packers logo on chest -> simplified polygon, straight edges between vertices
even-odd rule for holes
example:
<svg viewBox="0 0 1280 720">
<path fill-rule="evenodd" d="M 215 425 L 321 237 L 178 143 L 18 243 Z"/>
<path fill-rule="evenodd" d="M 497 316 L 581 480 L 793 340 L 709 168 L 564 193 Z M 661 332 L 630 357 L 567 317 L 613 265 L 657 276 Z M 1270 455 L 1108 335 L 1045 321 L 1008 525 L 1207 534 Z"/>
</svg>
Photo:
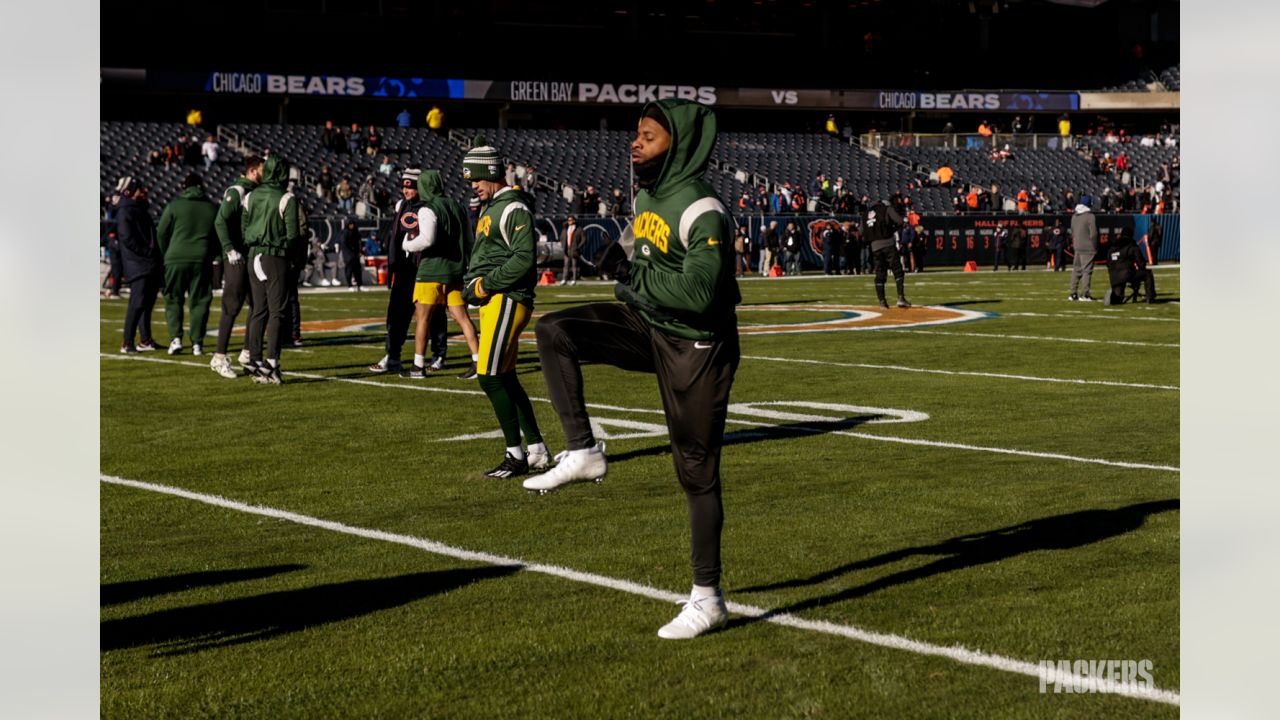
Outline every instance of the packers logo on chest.
<svg viewBox="0 0 1280 720">
<path fill-rule="evenodd" d="M 634 226 L 634 234 L 636 238 L 646 240 L 665 255 L 668 251 L 671 228 L 658 214 L 646 210 L 637 217 Z"/>
<path fill-rule="evenodd" d="M 476 231 L 476 237 L 487 237 L 491 229 L 492 221 L 492 216 L 488 215 L 485 215 L 478 221 Z"/>
</svg>

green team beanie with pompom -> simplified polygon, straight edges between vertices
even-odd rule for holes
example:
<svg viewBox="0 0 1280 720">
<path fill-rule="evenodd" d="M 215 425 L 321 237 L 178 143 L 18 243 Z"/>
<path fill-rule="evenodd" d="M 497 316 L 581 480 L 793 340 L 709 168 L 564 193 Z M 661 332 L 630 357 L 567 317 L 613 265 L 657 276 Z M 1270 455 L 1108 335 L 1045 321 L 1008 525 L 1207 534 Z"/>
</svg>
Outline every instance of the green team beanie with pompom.
<svg viewBox="0 0 1280 720">
<path fill-rule="evenodd" d="M 469 181 L 485 180 L 490 181 L 503 181 L 505 177 L 505 169 L 497 150 L 493 146 L 483 145 L 472 149 L 467 152 L 463 161 L 463 174 L 465 179 Z"/>
</svg>

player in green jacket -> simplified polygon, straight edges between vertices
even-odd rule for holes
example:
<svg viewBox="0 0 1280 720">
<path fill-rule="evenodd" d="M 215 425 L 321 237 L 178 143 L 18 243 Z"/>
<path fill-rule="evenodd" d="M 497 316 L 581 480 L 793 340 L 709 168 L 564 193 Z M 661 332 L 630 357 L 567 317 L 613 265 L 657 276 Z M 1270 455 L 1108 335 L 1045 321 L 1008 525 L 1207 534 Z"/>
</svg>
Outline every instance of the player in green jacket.
<svg viewBox="0 0 1280 720">
<path fill-rule="evenodd" d="M 168 350 L 169 355 L 180 353 L 183 346 L 183 305 L 188 296 L 190 304 L 190 337 L 193 355 L 201 355 L 212 297 L 211 276 L 211 262 L 218 246 L 214 224 L 219 207 L 208 199 L 201 185 L 201 177 L 193 172 L 185 177 L 181 193 L 164 208 L 157 230 L 157 240 L 164 259 L 164 292 L 166 320 L 171 340 Z"/>
<path fill-rule="evenodd" d="M 403 372 L 401 376 L 417 379 L 425 378 L 429 372 L 425 358 L 430 322 L 438 307 L 444 306 L 461 329 L 472 356 L 472 365 L 459 379 L 474 379 L 477 375 L 478 345 L 476 332 L 467 311 L 467 305 L 462 296 L 463 281 L 471 242 L 471 234 L 466 211 L 458 201 L 444 195 L 444 181 L 438 170 L 423 170 L 417 180 L 419 207 L 417 214 L 417 235 L 404 241 L 402 247 L 406 253 L 420 253 L 413 296 L 416 307 L 415 353 L 413 367 Z"/>
<path fill-rule="evenodd" d="M 474 234 L 474 244 L 462 294 L 467 303 L 480 306 L 480 334 L 477 366 L 478 380 L 493 406 L 506 442 L 506 454 L 502 462 L 485 475 L 504 479 L 549 466 L 550 459 L 527 394 L 515 373 L 520 335 L 531 317 L 536 286 L 536 243 L 532 197 L 505 184 L 505 165 L 494 148 L 479 143 L 464 156 L 463 173 L 484 206 Z M 528 447 L 526 452 L 521 443 L 521 432 Z"/>
<path fill-rule="evenodd" d="M 634 202 L 633 242 L 625 236 L 608 249 L 599 267 L 618 280 L 614 294 L 622 303 L 594 303 L 542 316 L 536 327 L 539 354 L 551 401 L 563 425 L 568 447 L 550 472 L 524 480 L 524 488 L 544 493 L 574 482 L 601 481 L 607 472 L 604 444 L 595 441 L 585 404 L 581 363 L 592 362 L 656 374 L 666 416 L 676 473 L 687 498 L 692 536 L 693 589 L 682 613 L 657 632 L 664 639 L 690 639 L 723 625 L 728 616 L 720 583 L 720 540 L 723 518 L 719 465 L 729 397 L 740 356 L 735 306 L 741 300 L 734 274 L 734 222 L 711 186 L 702 179 L 716 140 L 716 118 L 709 107 L 683 100 L 664 100 L 645 105 L 631 149 L 632 161 L 641 189 Z"/>
<path fill-rule="evenodd" d="M 249 251 L 249 268 L 253 307 L 247 330 L 246 344 L 250 351 L 250 369 L 255 382 L 265 384 L 283 384 L 279 363 L 281 348 L 281 325 L 286 316 L 286 306 L 289 297 L 288 284 L 297 282 L 297 273 L 290 269 L 290 255 L 302 233 L 297 199 L 285 187 L 288 173 L 287 164 L 274 155 L 264 161 L 262 183 L 248 195 L 242 218 L 242 234 Z M 267 336 L 267 359 L 263 361 L 263 331 Z"/>
<path fill-rule="evenodd" d="M 226 189 L 214 224 L 223 253 L 223 290 L 216 348 L 210 363 L 211 369 L 224 378 L 233 379 L 238 376 L 231 366 L 227 353 L 231 334 L 237 317 L 249 296 L 249 281 L 247 261 L 248 249 L 244 242 L 241 225 L 246 198 L 258 185 L 262 178 L 263 158 L 254 154 L 245 159 L 245 172 Z M 250 359 L 247 347 L 243 347 L 239 359 L 242 367 L 247 367 Z"/>
</svg>

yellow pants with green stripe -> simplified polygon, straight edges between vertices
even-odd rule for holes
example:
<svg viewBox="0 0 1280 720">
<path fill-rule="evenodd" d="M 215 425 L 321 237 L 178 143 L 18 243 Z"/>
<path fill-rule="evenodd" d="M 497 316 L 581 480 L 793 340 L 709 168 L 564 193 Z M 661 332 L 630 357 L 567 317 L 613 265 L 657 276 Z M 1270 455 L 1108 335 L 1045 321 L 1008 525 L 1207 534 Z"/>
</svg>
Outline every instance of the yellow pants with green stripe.
<svg viewBox="0 0 1280 720">
<path fill-rule="evenodd" d="M 479 349 L 477 374 L 494 376 L 514 371 L 516 367 L 519 337 L 531 318 L 531 308 L 513 300 L 503 293 L 491 295 L 491 300 L 480 308 Z"/>
</svg>

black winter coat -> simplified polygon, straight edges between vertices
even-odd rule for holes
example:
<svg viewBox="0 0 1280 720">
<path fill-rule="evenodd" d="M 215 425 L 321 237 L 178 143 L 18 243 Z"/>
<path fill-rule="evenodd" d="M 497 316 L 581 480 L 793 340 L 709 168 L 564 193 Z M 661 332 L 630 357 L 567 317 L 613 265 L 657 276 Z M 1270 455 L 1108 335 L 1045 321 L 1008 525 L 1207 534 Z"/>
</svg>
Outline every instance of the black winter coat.
<svg viewBox="0 0 1280 720">
<path fill-rule="evenodd" d="M 117 221 L 117 231 L 122 253 L 123 269 L 126 283 L 153 273 L 163 272 L 163 257 L 157 241 L 155 224 L 149 213 L 149 203 L 145 201 L 135 201 L 129 198 L 122 198 L 118 206 Z"/>
</svg>

